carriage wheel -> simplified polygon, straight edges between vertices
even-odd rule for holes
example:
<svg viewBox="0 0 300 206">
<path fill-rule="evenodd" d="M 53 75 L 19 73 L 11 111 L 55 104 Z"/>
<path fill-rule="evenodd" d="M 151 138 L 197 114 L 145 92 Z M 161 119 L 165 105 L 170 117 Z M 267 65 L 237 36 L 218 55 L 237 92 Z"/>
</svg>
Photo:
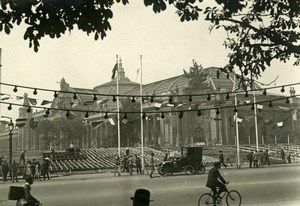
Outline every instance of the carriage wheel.
<svg viewBox="0 0 300 206">
<path fill-rule="evenodd" d="M 159 167 L 158 169 L 158 173 L 163 176 L 164 174 L 165 176 L 167 172 L 164 167 Z"/>
<path fill-rule="evenodd" d="M 201 163 L 199 164 L 197 164 L 195 172 L 197 174 L 203 174 L 206 170 L 205 166 Z"/>
<path fill-rule="evenodd" d="M 184 167 L 185 174 L 190 175 L 195 173 L 195 171 L 193 167 L 194 166 L 188 165 Z"/>
</svg>

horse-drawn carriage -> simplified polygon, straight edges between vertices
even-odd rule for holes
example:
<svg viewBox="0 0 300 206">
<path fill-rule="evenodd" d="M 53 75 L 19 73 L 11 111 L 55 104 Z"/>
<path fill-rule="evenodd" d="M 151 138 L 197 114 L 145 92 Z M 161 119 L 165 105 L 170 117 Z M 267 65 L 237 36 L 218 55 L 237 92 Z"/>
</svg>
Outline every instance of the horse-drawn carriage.
<svg viewBox="0 0 300 206">
<path fill-rule="evenodd" d="M 205 171 L 205 166 L 202 161 L 202 147 L 181 147 L 181 153 L 180 157 L 170 157 L 166 160 L 159 164 L 158 171 L 160 175 L 172 174 L 175 172 L 185 172 L 185 174 L 203 174 Z"/>
</svg>

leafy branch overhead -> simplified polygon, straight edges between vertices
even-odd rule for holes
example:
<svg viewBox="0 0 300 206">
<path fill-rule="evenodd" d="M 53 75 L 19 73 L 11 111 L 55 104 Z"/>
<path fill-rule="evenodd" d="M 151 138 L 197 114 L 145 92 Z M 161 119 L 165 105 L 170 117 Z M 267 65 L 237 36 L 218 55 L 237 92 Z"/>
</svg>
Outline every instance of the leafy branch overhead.
<svg viewBox="0 0 300 206">
<path fill-rule="evenodd" d="M 299 43 L 300 37 L 300 20 L 299 16 L 300 10 L 300 0 L 217 0 L 213 1 L 193 0 L 144 0 L 144 5 L 152 8 L 155 14 L 166 10 L 168 6 L 174 6 L 181 21 L 195 21 L 201 18 L 211 22 L 209 30 L 218 29 L 224 29 L 227 36 L 224 40 L 224 46 L 230 50 L 228 57 L 229 59 L 228 64 L 223 68 L 230 71 L 237 67 L 245 77 L 256 78 L 271 65 L 272 60 L 277 60 L 285 62 L 293 58 L 294 64 L 299 66 L 300 60 L 300 47 Z M 112 8 L 115 3 L 129 4 L 129 0 L 25 0 L 1 0 L 0 17 L 0 31 L 5 31 L 8 35 L 14 26 L 23 23 L 27 25 L 24 35 L 24 39 L 29 41 L 29 46 L 34 48 L 37 53 L 40 39 L 48 35 L 52 38 L 58 38 L 67 31 L 71 32 L 76 27 L 88 34 L 93 34 L 95 40 L 104 39 L 111 28 L 109 20 L 113 18 L 113 13 Z"/>
</svg>

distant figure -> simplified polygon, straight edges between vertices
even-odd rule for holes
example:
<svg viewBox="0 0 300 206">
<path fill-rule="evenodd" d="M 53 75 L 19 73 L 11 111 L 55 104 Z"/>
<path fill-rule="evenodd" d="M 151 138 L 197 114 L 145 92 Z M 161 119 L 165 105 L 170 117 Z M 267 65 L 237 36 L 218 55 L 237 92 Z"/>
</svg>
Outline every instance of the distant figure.
<svg viewBox="0 0 300 206">
<path fill-rule="evenodd" d="M 269 167 L 270 166 L 270 162 L 268 149 L 267 148 L 263 154 L 264 158 L 264 166 L 266 163 Z"/>
<path fill-rule="evenodd" d="M 264 158 L 263 152 L 260 150 L 258 154 L 258 163 L 259 167 L 263 168 Z"/>
<path fill-rule="evenodd" d="M 138 155 L 135 155 L 135 163 L 137 171 L 137 174 L 141 174 L 142 167 L 141 162 L 140 156 L 139 158 Z"/>
<path fill-rule="evenodd" d="M 11 180 L 13 183 L 16 179 L 16 182 L 18 182 L 19 165 L 20 164 L 17 164 L 15 160 L 14 160 L 10 167 L 11 173 Z"/>
<path fill-rule="evenodd" d="M 128 162 L 129 156 L 125 154 L 123 160 L 122 161 L 123 167 L 123 171 L 121 172 L 125 172 L 125 171 L 129 173 L 129 166 Z"/>
<path fill-rule="evenodd" d="M 1 158 L 0 156 L 0 166 L 2 166 L 3 161 L 4 157 L 3 155 Z"/>
<path fill-rule="evenodd" d="M 287 163 L 291 164 L 291 156 L 290 151 L 288 151 L 286 157 Z"/>
<path fill-rule="evenodd" d="M 226 165 L 229 164 L 232 166 L 233 166 L 230 160 L 230 156 L 228 152 L 225 154 L 225 163 Z"/>
<path fill-rule="evenodd" d="M 151 201 L 152 201 L 154 200 L 150 200 L 150 191 L 146 189 L 137 189 L 135 192 L 134 197 L 129 198 L 133 201 L 133 202 L 132 206 L 149 206 Z"/>
<path fill-rule="evenodd" d="M 25 156 L 27 149 L 25 149 L 25 150 L 21 152 L 20 157 L 19 166 L 22 161 L 23 161 L 24 166 L 26 162 Z"/>
<path fill-rule="evenodd" d="M 249 163 L 249 168 L 252 168 L 253 158 L 253 151 L 252 151 L 247 155 L 247 159 Z"/>
<path fill-rule="evenodd" d="M 3 182 L 5 183 L 7 181 L 7 177 L 9 170 L 9 166 L 7 162 L 6 161 L 5 159 L 2 164 L 2 170 Z"/>
<path fill-rule="evenodd" d="M 153 176 L 152 176 L 155 171 L 154 159 L 154 155 L 155 155 L 152 151 L 150 159 L 150 165 L 149 165 L 151 169 L 150 174 L 149 173 L 150 178 L 153 178 Z"/>
<path fill-rule="evenodd" d="M 253 155 L 253 166 L 254 168 L 258 168 L 258 158 L 259 158 L 257 150 L 255 150 L 255 153 Z"/>
<path fill-rule="evenodd" d="M 117 171 L 118 172 L 120 164 L 120 159 L 119 155 L 116 155 L 115 166 L 114 176 L 116 176 Z"/>
<path fill-rule="evenodd" d="M 51 160 L 52 159 L 56 158 L 55 157 L 55 148 L 51 143 L 50 148 L 51 155 L 50 153 Z"/>
<path fill-rule="evenodd" d="M 75 151 L 74 147 L 74 143 L 72 141 L 69 146 L 69 152 L 73 154 Z"/>
<path fill-rule="evenodd" d="M 133 170 L 134 162 L 133 156 L 130 155 L 128 159 L 129 170 L 129 174 L 132 175 L 133 174 Z"/>
<path fill-rule="evenodd" d="M 49 169 L 50 165 L 50 161 L 49 160 L 45 160 L 43 164 L 42 165 L 42 171 L 44 181 L 46 178 L 46 176 L 48 180 L 50 180 Z"/>
<path fill-rule="evenodd" d="M 39 162 L 40 161 L 37 161 L 35 167 L 35 177 L 34 178 L 35 180 L 38 179 L 41 181 L 41 166 Z"/>
<path fill-rule="evenodd" d="M 281 154 L 280 152 L 282 160 L 285 160 L 285 153 L 283 149 L 281 149 Z"/>
<path fill-rule="evenodd" d="M 224 162 L 224 157 L 222 152 L 220 149 L 219 154 L 219 160 L 222 165 L 226 168 L 227 168 L 227 166 Z"/>
</svg>

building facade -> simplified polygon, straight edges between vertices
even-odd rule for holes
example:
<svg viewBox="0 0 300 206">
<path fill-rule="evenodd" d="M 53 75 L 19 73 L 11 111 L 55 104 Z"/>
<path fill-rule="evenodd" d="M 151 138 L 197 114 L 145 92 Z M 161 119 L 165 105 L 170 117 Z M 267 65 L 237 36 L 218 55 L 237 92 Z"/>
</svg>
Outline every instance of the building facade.
<svg viewBox="0 0 300 206">
<path fill-rule="evenodd" d="M 185 145 L 236 145 L 236 127 L 234 119 L 237 111 L 239 138 L 240 144 L 256 144 L 256 139 L 253 102 L 255 96 L 257 105 L 264 107 L 257 110 L 257 127 L 259 144 L 294 143 L 299 145 L 299 100 L 295 97 L 287 98 L 281 95 L 270 94 L 264 95 L 260 92 L 245 94 L 245 92 L 237 92 L 236 96 L 238 107 L 235 109 L 235 96 L 231 93 L 234 83 L 233 75 L 220 74 L 217 68 L 212 67 L 204 69 L 198 67 L 178 76 L 143 85 L 142 95 L 146 96 L 143 100 L 143 134 L 145 146 L 150 146 L 160 148 L 170 148 Z M 28 102 L 24 97 L 24 107 L 20 109 L 20 117 L 28 119 L 26 125 L 14 132 L 13 144 L 14 150 L 33 149 L 48 149 L 50 144 L 57 145 L 58 149 L 64 149 L 71 141 L 83 148 L 117 147 L 117 122 L 115 94 L 117 96 L 117 80 L 112 78 L 110 82 L 96 86 L 92 89 L 70 87 L 63 77 L 60 84 L 60 89 L 50 108 L 55 108 L 48 116 L 43 112 L 27 112 Z M 121 110 L 120 118 L 121 126 L 121 146 L 135 146 L 140 145 L 140 130 L 141 120 L 139 112 L 135 115 L 129 112 L 123 104 Z M 82 121 L 80 136 L 74 133 L 72 137 L 64 138 L 64 132 L 53 132 L 49 137 L 39 130 L 40 125 L 35 124 L 36 122 L 55 121 L 60 118 L 69 119 L 71 115 Z M 119 62 L 119 88 L 120 100 L 140 95 L 140 84 L 131 81 L 126 77 L 122 62 Z M 2 150 L 6 148 L 7 135 L 4 133 L 0 138 Z M 122 121 L 126 112 L 128 119 Z M 95 111 L 87 114 L 81 111 Z M 291 95 L 296 94 L 292 90 Z M 137 98 L 135 103 L 139 105 Z M 101 94 L 96 96 L 92 94 Z"/>
</svg>

